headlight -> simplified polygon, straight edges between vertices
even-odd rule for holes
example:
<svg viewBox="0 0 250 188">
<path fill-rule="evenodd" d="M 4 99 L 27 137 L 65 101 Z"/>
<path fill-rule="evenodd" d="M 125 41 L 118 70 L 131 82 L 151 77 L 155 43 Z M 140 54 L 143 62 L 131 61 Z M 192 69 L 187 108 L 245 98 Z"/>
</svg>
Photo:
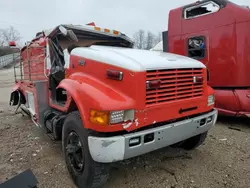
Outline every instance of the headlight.
<svg viewBox="0 0 250 188">
<path fill-rule="evenodd" d="M 215 103 L 215 99 L 214 95 L 210 95 L 209 97 L 208 95 L 208 106 L 210 106 L 214 104 Z"/>
<path fill-rule="evenodd" d="M 125 122 L 129 120 L 133 121 L 134 119 L 134 110 L 121 110 L 119 111 L 111 111 L 110 114 L 109 123 L 111 124 L 115 124 Z"/>
<path fill-rule="evenodd" d="M 110 114 L 110 124 L 116 124 L 124 121 L 124 111 L 123 110 L 121 111 L 112 111 Z"/>
</svg>

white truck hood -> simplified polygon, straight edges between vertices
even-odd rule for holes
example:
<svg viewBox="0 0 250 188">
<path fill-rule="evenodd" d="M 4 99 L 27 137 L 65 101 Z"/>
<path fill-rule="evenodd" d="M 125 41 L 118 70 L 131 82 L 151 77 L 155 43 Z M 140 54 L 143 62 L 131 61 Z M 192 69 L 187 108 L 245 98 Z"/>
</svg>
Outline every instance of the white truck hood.
<svg viewBox="0 0 250 188">
<path fill-rule="evenodd" d="M 127 48 L 118 47 L 102 46 L 94 45 L 90 47 L 79 47 L 72 50 L 71 55 L 74 55 L 97 61 L 130 70 L 136 72 L 140 72 L 148 70 L 168 69 L 187 68 L 205 68 L 204 64 L 196 60 L 186 57 L 174 54 L 153 51 L 147 50 L 142 50 Z"/>
</svg>

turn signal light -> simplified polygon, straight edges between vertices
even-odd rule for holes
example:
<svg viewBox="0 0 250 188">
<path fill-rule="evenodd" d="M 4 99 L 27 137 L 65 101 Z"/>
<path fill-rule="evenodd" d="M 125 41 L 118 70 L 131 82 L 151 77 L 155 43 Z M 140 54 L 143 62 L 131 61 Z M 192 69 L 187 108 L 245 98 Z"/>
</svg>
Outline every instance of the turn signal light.
<svg viewBox="0 0 250 188">
<path fill-rule="evenodd" d="M 161 84 L 161 80 L 155 80 L 153 81 L 147 81 L 146 84 L 146 88 L 149 89 L 155 89 L 160 88 Z"/>
<path fill-rule="evenodd" d="M 101 111 L 91 110 L 90 113 L 90 119 L 91 123 L 96 124 L 104 125 L 108 125 L 109 119 L 109 112 L 105 112 Z"/>
<path fill-rule="evenodd" d="M 107 78 L 115 80 L 122 80 L 123 78 L 123 72 L 112 70 L 107 70 L 107 76 L 106 74 Z"/>
</svg>

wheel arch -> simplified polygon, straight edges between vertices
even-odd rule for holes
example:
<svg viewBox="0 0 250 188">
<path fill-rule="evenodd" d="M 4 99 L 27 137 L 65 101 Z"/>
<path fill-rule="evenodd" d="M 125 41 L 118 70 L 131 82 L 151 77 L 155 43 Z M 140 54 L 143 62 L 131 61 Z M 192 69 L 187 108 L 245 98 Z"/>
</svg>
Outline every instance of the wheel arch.
<svg viewBox="0 0 250 188">
<path fill-rule="evenodd" d="M 69 78 L 62 80 L 57 88 L 63 88 L 67 93 L 67 100 L 64 111 L 68 113 L 77 109 L 79 112 L 85 128 L 96 130 L 104 130 L 99 125 L 95 125 L 89 122 L 88 120 L 91 109 L 103 111 L 113 111 L 123 109 L 133 109 L 135 105 L 135 101 L 129 97 L 106 84 L 98 80 L 96 80 L 84 75 L 79 75 L 75 78 Z"/>
<path fill-rule="evenodd" d="M 67 100 L 65 108 L 66 108 L 65 110 L 67 113 L 68 114 L 74 111 L 79 111 L 81 119 L 84 121 L 82 122 L 86 122 L 86 120 L 85 116 L 86 110 L 81 102 L 76 102 L 79 101 L 79 97 L 80 97 L 75 88 L 74 90 L 73 87 L 65 83 L 63 83 L 59 85 L 58 88 L 60 88 L 64 89 L 67 93 Z M 85 123 L 82 124 L 85 125 Z"/>
</svg>

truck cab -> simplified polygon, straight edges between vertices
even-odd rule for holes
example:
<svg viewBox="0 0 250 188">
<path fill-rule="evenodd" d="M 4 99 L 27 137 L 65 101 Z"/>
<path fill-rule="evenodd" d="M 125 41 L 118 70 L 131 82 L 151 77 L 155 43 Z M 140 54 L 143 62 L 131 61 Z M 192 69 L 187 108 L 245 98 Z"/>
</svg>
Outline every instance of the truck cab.
<svg viewBox="0 0 250 188">
<path fill-rule="evenodd" d="M 169 16 L 168 31 L 163 31 L 163 38 L 162 51 L 182 55 L 201 61 L 208 68 L 209 74 L 209 80 L 208 84 L 215 90 L 216 106 L 220 114 L 234 116 L 241 116 L 250 117 L 250 80 L 248 76 L 248 73 L 250 69 L 250 56 L 248 50 L 250 47 L 250 37 L 249 33 L 250 25 L 250 9 L 246 6 L 240 6 L 226 0 L 203 0 L 171 10 Z"/>
<path fill-rule="evenodd" d="M 15 84 L 10 100 L 10 105 L 19 107 L 28 114 L 36 125 L 44 130 L 54 140 L 62 140 L 63 151 L 67 167 L 77 187 L 101 187 L 107 180 L 109 163 L 120 161 L 134 157 L 165 147 L 174 145 L 189 150 L 195 149 L 204 142 L 208 132 L 215 124 L 217 119 L 217 111 L 214 107 L 214 91 L 207 83 L 207 70 L 205 65 L 198 61 L 190 58 L 170 53 L 133 49 L 133 42 L 124 34 L 116 30 L 97 27 L 93 25 L 59 25 L 55 29 L 39 32 L 34 39 L 21 50 L 21 60 L 15 67 Z"/>
</svg>

